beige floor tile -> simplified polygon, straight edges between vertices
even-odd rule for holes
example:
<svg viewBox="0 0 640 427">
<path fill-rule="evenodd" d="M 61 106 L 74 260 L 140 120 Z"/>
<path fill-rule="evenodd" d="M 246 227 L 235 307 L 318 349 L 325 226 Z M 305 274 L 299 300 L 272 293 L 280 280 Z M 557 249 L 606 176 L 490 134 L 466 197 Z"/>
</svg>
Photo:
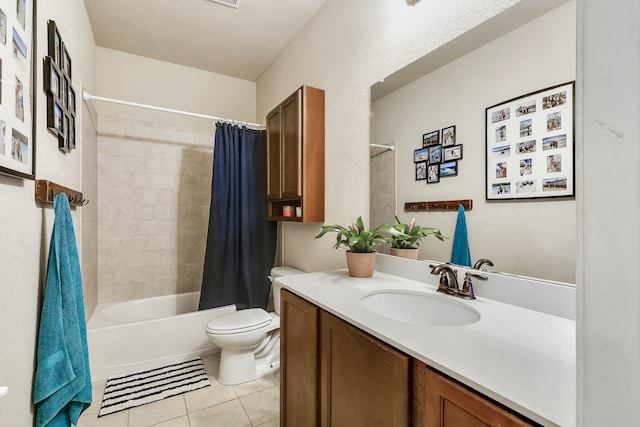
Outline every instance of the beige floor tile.
<svg viewBox="0 0 640 427">
<path fill-rule="evenodd" d="M 248 415 L 253 425 L 259 425 L 276 418 L 279 416 L 280 393 L 280 386 L 275 386 L 270 388 L 269 388 L 247 396 L 241 397 L 240 400 Z"/>
<path fill-rule="evenodd" d="M 280 427 L 280 418 L 276 418 L 267 422 L 266 423 L 257 425 L 256 427 Z"/>
<path fill-rule="evenodd" d="M 189 415 L 186 415 L 176 418 L 153 425 L 152 427 L 190 427 L 190 424 L 188 416 Z"/>
<path fill-rule="evenodd" d="M 189 419 L 192 427 L 252 427 L 251 423 L 238 399 L 227 402 L 195 412 L 189 414 Z"/>
<path fill-rule="evenodd" d="M 129 411 L 124 411 L 110 414 L 97 419 L 97 411 L 94 412 L 86 412 L 81 415 L 77 427 L 128 427 Z"/>
<path fill-rule="evenodd" d="M 277 379 L 274 375 L 270 375 L 245 383 L 234 385 L 233 387 L 238 396 L 241 397 L 261 391 L 274 386 L 279 385 L 279 381 Z"/>
<path fill-rule="evenodd" d="M 133 408 L 129 409 L 129 427 L 141 427 L 150 426 L 158 423 L 176 418 L 187 414 L 185 402 L 183 395 L 179 395 L 173 397 Z"/>
<path fill-rule="evenodd" d="M 227 386 L 219 384 L 216 379 L 210 379 L 211 385 L 207 387 L 184 394 L 187 410 L 190 413 L 234 399 L 238 397 L 232 386 Z"/>
</svg>

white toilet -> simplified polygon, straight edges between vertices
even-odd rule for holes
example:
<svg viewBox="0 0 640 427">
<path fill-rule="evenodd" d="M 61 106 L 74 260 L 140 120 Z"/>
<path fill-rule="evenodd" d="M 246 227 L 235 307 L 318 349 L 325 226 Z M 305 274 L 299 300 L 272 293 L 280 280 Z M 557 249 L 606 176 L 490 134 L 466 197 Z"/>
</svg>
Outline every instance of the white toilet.
<svg viewBox="0 0 640 427">
<path fill-rule="evenodd" d="M 219 368 L 218 381 L 225 385 L 233 385 L 249 381 L 276 372 L 280 365 L 279 331 L 280 323 L 280 286 L 275 283 L 275 278 L 287 275 L 302 274 L 302 271 L 288 267 L 275 267 L 271 271 L 272 292 L 275 312 L 270 313 L 260 308 L 256 308 L 241 310 L 215 318 L 206 325 L 206 333 L 211 342 L 222 349 Z"/>
</svg>

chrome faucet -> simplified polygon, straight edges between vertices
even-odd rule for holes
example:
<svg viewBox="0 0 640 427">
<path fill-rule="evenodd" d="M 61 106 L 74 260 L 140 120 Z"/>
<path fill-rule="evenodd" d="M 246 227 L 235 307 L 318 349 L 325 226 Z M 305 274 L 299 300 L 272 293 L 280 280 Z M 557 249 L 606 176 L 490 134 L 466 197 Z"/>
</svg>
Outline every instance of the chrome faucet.
<svg viewBox="0 0 640 427">
<path fill-rule="evenodd" d="M 472 268 L 478 270 L 482 269 L 483 265 L 485 265 L 485 264 L 491 267 L 495 266 L 494 265 L 492 261 L 488 259 L 483 258 L 481 259 L 480 259 L 474 264 Z"/>
<path fill-rule="evenodd" d="M 445 264 L 440 264 L 432 267 L 431 274 L 440 275 L 439 285 L 436 291 L 452 295 L 458 295 L 460 291 L 458 284 L 456 271 L 452 269 L 451 265 Z"/>
</svg>

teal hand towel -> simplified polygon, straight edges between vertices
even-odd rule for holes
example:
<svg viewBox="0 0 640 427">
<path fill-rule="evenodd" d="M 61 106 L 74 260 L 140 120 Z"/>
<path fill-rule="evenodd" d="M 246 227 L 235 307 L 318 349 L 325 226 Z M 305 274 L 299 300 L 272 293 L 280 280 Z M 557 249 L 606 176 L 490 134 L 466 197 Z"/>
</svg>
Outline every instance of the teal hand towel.
<svg viewBox="0 0 640 427">
<path fill-rule="evenodd" d="M 471 257 L 468 242 L 468 238 L 464 207 L 460 204 L 458 209 L 458 213 L 454 237 L 451 259 L 451 263 L 471 267 Z"/>
<path fill-rule="evenodd" d="M 54 197 L 54 210 L 55 216 L 48 258 L 45 289 L 40 320 L 37 353 L 37 363 L 34 384 L 33 398 L 36 409 L 36 427 L 68 427 L 72 424 L 76 425 L 81 414 L 91 403 L 92 395 L 86 334 L 86 324 L 81 272 L 73 224 L 68 199 L 64 193 Z"/>
</svg>

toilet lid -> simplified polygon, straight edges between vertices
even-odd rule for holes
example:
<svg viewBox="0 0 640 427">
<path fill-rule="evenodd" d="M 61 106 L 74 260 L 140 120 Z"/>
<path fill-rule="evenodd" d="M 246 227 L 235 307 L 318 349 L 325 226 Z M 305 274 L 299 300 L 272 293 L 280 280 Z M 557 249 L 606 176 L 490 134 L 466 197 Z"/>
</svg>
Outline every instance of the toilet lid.
<svg viewBox="0 0 640 427">
<path fill-rule="evenodd" d="M 206 327 L 206 332 L 212 334 L 230 334 L 247 332 L 261 328 L 269 324 L 272 320 L 271 316 L 264 310 L 260 308 L 249 309 L 241 310 L 215 318 L 209 322 Z"/>
</svg>

